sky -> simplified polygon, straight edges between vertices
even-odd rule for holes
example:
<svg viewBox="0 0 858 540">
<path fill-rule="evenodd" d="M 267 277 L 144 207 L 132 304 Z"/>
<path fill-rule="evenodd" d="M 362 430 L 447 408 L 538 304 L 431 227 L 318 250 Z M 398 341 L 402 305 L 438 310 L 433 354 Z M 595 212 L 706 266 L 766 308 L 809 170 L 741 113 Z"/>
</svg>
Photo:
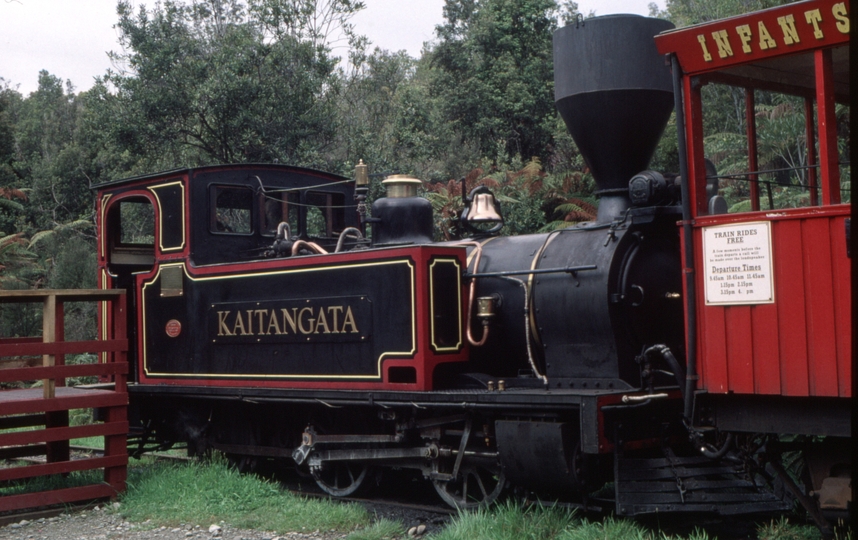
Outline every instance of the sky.
<svg viewBox="0 0 858 540">
<path fill-rule="evenodd" d="M 44 69 L 63 80 L 70 80 L 78 92 L 92 87 L 95 76 L 103 75 L 112 66 L 107 54 L 110 50 L 120 52 L 117 32 L 113 27 L 117 19 L 114 0 L 0 0 L 0 78 L 26 96 L 37 88 L 39 71 Z M 357 32 L 368 37 L 374 46 L 393 51 L 406 50 L 411 56 L 418 57 L 425 42 L 433 40 L 435 26 L 443 21 L 442 8 L 445 0 L 364 0 L 367 7 L 353 18 Z M 652 0 L 577 0 L 580 12 L 601 15 L 623 13 L 648 14 L 648 5 Z M 135 4 L 153 5 L 155 0 L 134 0 Z M 664 0 L 655 0 L 660 8 L 664 8 Z"/>
</svg>

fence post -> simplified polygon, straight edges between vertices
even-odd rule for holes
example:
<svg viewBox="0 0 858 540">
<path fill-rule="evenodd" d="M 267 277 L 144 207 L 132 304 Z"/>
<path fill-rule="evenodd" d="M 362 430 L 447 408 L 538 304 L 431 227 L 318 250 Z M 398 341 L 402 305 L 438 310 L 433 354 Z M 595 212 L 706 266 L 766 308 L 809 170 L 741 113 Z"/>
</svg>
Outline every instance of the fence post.
<svg viewBox="0 0 858 540">
<path fill-rule="evenodd" d="M 42 339 L 43 343 L 54 343 L 56 339 L 56 295 L 52 294 L 45 295 L 43 303 L 43 320 Z M 55 388 L 54 379 L 43 379 L 43 395 L 44 399 L 50 399 L 55 397 Z M 55 356 L 52 354 L 44 354 L 42 360 L 43 367 L 53 367 L 55 364 Z"/>
<path fill-rule="evenodd" d="M 54 306 L 51 310 L 46 297 L 44 311 L 52 311 L 54 315 L 53 322 L 53 331 L 49 342 L 65 342 L 64 321 L 64 309 L 65 305 L 61 297 L 50 295 L 49 297 L 54 299 Z M 46 459 L 48 463 L 70 461 L 70 440 L 60 440 L 46 443 Z M 69 427 L 70 412 L 67 410 L 45 412 L 45 425 L 46 429 L 61 427 Z M 55 396 L 56 387 L 65 387 L 65 378 L 51 379 L 52 392 Z M 50 365 L 60 366 L 65 365 L 65 354 L 58 354 L 53 357 L 53 361 Z"/>
<path fill-rule="evenodd" d="M 111 305 L 113 314 L 111 331 L 112 339 L 123 340 L 127 338 L 127 300 L 125 294 L 112 298 Z M 120 467 L 104 467 L 104 481 L 120 493 L 126 489 L 127 467 L 124 465 Z M 127 455 L 127 439 L 126 434 L 120 435 L 106 435 L 104 441 L 105 457 L 119 455 Z M 107 407 L 107 422 L 127 421 L 127 403 L 124 407 Z M 127 392 L 127 374 L 117 373 L 114 377 L 114 391 L 123 394 Z M 127 363 L 127 349 L 108 354 L 108 361 L 116 363 Z"/>
</svg>

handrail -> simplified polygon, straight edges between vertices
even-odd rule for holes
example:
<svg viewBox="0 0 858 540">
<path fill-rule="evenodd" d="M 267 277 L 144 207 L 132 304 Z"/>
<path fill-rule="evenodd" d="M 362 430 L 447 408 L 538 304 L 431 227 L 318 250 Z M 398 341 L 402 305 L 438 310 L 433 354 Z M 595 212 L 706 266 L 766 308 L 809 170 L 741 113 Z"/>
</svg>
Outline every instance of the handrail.
<svg viewBox="0 0 858 540">
<path fill-rule="evenodd" d="M 42 367 L 47 368 L 57 365 L 64 365 L 64 354 L 97 353 L 114 353 L 109 356 L 123 355 L 128 348 L 128 343 L 125 337 L 125 291 L 112 289 L 32 289 L 30 290 L 0 290 L 0 304 L 9 303 L 42 303 L 43 307 L 42 334 L 40 343 L 30 336 L 19 338 L 5 338 L 0 341 L 0 358 L 12 356 L 42 356 Z M 106 301 L 120 304 L 117 315 L 121 315 L 122 323 L 117 325 L 118 334 L 114 335 L 114 339 L 68 342 L 64 340 L 64 304 L 68 302 L 86 302 L 89 301 Z M 55 396 L 56 379 L 74 375 L 51 376 L 51 371 L 43 371 L 43 397 L 47 399 Z M 28 372 L 18 370 L 35 368 L 14 368 L 15 374 L 6 371 L 11 368 L 0 369 L 0 382 L 8 382 L 16 380 L 30 380 L 15 377 L 19 376 L 26 377 Z M 122 386 L 116 390 L 125 392 L 124 379 Z M 111 374 L 106 372 L 94 375 L 106 375 Z"/>
</svg>

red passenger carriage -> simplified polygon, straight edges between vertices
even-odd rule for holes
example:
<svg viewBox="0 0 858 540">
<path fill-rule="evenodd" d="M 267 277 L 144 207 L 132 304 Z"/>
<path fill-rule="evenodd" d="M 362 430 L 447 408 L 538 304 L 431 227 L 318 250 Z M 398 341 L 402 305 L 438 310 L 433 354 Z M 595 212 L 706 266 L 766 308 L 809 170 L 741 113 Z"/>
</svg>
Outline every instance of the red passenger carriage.
<svg viewBox="0 0 858 540">
<path fill-rule="evenodd" d="M 851 458 L 849 448 L 852 383 L 851 259 L 848 253 L 850 217 L 848 165 L 841 165 L 838 105 L 848 105 L 850 86 L 848 2 L 828 0 L 793 4 L 661 34 L 655 39 L 660 52 L 670 56 L 677 86 L 683 90 L 677 109 L 678 123 L 684 125 L 684 177 L 688 177 L 686 208 L 682 229 L 690 376 L 697 372 L 697 405 L 719 429 L 732 432 L 830 436 L 825 450 L 810 451 L 808 482 L 823 506 L 846 508 Z M 747 211 L 728 213 L 717 190 L 719 178 L 704 157 L 703 86 L 727 85 L 744 90 L 748 170 L 741 175 L 748 185 Z M 790 187 L 782 188 L 758 164 L 757 112 L 755 94 L 763 91 L 792 96 L 804 101 L 806 168 L 791 171 Z M 774 189 L 798 189 L 807 194 L 798 207 L 777 206 L 772 195 Z"/>
</svg>

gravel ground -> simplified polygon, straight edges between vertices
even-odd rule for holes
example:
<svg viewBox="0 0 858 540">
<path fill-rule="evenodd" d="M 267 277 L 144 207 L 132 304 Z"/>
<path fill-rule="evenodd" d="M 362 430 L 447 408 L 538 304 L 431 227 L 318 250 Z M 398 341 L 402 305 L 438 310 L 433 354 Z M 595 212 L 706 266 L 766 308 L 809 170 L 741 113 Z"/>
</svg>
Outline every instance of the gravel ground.
<svg viewBox="0 0 858 540">
<path fill-rule="evenodd" d="M 157 527 L 150 522 L 134 523 L 125 520 L 111 508 L 96 507 L 89 510 L 47 518 L 41 518 L 30 521 L 25 520 L 0 527 L 0 540 L 47 540 L 52 539 L 75 540 L 137 540 L 148 539 L 181 540 L 338 540 L 346 538 L 349 534 L 333 531 L 307 531 L 287 533 L 279 535 L 268 531 L 239 529 L 222 522 L 207 526 L 181 525 L 177 527 Z M 366 507 L 377 519 L 384 518 L 403 522 L 403 537 L 408 537 L 407 530 L 425 524 L 425 534 L 440 530 L 450 517 L 418 510 L 373 504 Z"/>
</svg>

